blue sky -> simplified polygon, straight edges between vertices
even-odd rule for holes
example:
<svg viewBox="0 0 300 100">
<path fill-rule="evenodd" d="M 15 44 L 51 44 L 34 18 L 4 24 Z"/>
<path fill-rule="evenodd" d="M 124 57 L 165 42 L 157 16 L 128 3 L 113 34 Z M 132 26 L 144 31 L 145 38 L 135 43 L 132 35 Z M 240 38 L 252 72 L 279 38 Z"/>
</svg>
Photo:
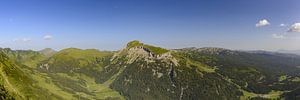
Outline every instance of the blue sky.
<svg viewBox="0 0 300 100">
<path fill-rule="evenodd" d="M 7 47 L 15 49 L 29 49 L 38 50 L 49 47 L 59 50 L 64 48 L 73 47 L 81 48 L 85 49 L 90 48 L 94 48 L 102 50 L 117 50 L 123 48 L 128 41 L 135 40 L 139 40 L 146 43 L 168 48 L 201 47 L 220 47 L 232 49 L 255 50 L 273 50 L 284 49 L 291 50 L 300 49 L 300 36 L 298 23 L 300 23 L 300 0 L 21 0 L 17 1 L 13 0 L 0 0 L 0 47 Z"/>
</svg>

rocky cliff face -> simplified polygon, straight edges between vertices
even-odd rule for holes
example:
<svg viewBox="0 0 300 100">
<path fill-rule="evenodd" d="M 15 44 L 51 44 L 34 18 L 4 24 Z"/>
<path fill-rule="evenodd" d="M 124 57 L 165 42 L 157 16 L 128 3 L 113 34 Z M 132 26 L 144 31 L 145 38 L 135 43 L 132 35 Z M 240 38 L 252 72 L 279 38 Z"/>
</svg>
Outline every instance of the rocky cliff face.
<svg viewBox="0 0 300 100">
<path fill-rule="evenodd" d="M 174 56 L 173 58 L 172 52 L 175 52 L 173 51 L 169 51 L 164 53 L 158 54 L 154 52 L 153 53 L 150 49 L 143 46 L 137 46 L 135 47 L 128 48 L 130 47 L 128 47 L 122 50 L 115 54 L 111 60 L 113 60 L 117 59 L 121 57 L 123 57 L 127 58 L 126 61 L 127 64 L 130 64 L 134 62 L 139 60 L 143 60 L 147 62 L 148 63 L 155 62 L 156 60 L 160 60 L 164 62 L 171 63 L 178 65 L 178 62 Z"/>
</svg>

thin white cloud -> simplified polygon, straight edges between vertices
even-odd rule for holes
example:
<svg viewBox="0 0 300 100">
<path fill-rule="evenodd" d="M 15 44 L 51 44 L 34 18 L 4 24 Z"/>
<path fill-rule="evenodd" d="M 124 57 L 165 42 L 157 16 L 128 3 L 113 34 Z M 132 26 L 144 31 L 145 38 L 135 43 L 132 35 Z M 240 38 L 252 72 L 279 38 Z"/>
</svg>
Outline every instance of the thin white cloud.
<svg viewBox="0 0 300 100">
<path fill-rule="evenodd" d="M 12 40 L 14 41 L 12 42 L 30 42 L 32 40 L 29 38 L 23 38 L 21 39 L 17 38 Z"/>
<path fill-rule="evenodd" d="M 50 40 L 54 37 L 51 35 L 46 35 L 42 38 L 45 40 Z"/>
<path fill-rule="evenodd" d="M 289 32 L 300 32 L 300 23 L 295 23 L 292 25 L 291 26 L 288 31 Z"/>
<path fill-rule="evenodd" d="M 258 24 L 257 22 L 255 26 L 257 27 L 261 27 L 265 26 L 270 25 L 269 21 L 265 19 L 261 19 L 263 20 L 259 20 Z"/>
<path fill-rule="evenodd" d="M 272 38 L 279 39 L 285 39 L 286 38 L 285 34 L 272 34 Z"/>
<path fill-rule="evenodd" d="M 282 27 L 286 27 L 288 25 L 284 24 L 281 24 L 278 26 Z"/>
<path fill-rule="evenodd" d="M 32 40 L 29 38 L 23 38 L 22 41 L 24 42 L 28 42 Z"/>
<path fill-rule="evenodd" d="M 13 39 L 13 42 L 17 42 L 21 39 L 15 38 L 17 39 Z"/>
</svg>

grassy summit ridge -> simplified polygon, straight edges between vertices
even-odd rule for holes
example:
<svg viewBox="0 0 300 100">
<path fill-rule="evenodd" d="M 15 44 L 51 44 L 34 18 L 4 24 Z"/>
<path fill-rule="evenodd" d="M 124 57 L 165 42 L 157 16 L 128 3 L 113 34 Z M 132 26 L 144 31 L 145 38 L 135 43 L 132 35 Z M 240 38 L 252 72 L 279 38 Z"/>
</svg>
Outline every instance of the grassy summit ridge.
<svg viewBox="0 0 300 100">
<path fill-rule="evenodd" d="M 143 47 L 148 49 L 152 52 L 158 55 L 168 52 L 169 50 L 162 48 L 158 47 L 145 44 L 142 43 L 136 40 L 132 41 L 127 44 L 127 48 L 139 47 Z"/>
</svg>

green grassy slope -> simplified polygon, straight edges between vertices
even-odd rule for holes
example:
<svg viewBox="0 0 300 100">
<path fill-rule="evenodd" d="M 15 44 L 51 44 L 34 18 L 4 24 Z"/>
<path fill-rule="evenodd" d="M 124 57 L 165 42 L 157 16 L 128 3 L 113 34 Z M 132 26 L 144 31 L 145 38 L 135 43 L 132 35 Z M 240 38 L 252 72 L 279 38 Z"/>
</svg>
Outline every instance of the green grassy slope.
<svg viewBox="0 0 300 100">
<path fill-rule="evenodd" d="M 104 65 L 106 60 L 102 57 L 108 57 L 113 54 L 109 52 L 100 52 L 100 51 L 91 49 L 87 50 L 82 50 L 71 48 L 62 51 L 54 55 L 49 58 L 44 56 L 40 53 L 32 51 L 22 51 L 6 50 L 5 54 L 1 52 L 3 60 L 1 60 L 1 65 L 0 70 L 1 74 L 1 82 L 0 86 L 3 86 L 3 98 L 8 98 L 13 97 L 13 99 L 21 100 L 25 99 L 40 100 L 74 100 L 79 99 L 83 100 L 98 99 L 111 99 L 120 100 L 124 99 L 119 93 L 111 89 L 106 85 L 96 83 L 95 77 L 97 76 L 98 71 L 101 71 L 101 69 Z M 48 70 L 44 69 L 41 67 L 45 62 L 51 66 L 54 65 L 60 65 L 56 63 L 62 63 L 65 65 L 75 65 L 71 67 L 77 70 L 71 73 L 69 69 L 61 72 L 51 68 Z M 64 69 L 71 66 L 58 66 Z M 36 57 L 40 57 L 44 59 L 32 59 Z M 58 62 L 50 62 L 54 60 L 54 61 L 61 60 Z M 80 62 L 75 64 L 71 61 Z M 24 63 L 29 61 L 31 64 Z M 9 56 L 4 55 L 8 54 Z"/>
<path fill-rule="evenodd" d="M 57 51 L 54 50 L 50 48 L 45 48 L 45 49 L 38 51 L 40 53 L 44 55 L 45 56 L 50 57 L 54 55 Z"/>
<path fill-rule="evenodd" d="M 42 61 L 48 58 L 44 55 L 38 52 L 30 50 L 12 50 L 8 48 L 1 49 L 0 47 L 0 51 L 1 51 L 5 54 L 15 63 L 17 63 L 31 67 L 35 67 Z"/>
<path fill-rule="evenodd" d="M 25 70 L 20 69 L 20 66 L 12 62 L 10 58 L 7 58 L 9 57 L 2 53 L 1 52 L 0 59 L 0 71 L 1 83 L 4 87 L 6 91 L 8 91 L 9 94 L 16 99 L 44 99 L 48 98 L 57 99 L 55 96 L 49 97 L 47 97 L 51 95 L 46 90 L 41 87 L 34 85 L 35 81 L 28 75 L 30 74 L 24 71 Z M 43 93 L 44 94 L 39 94 L 39 93 Z"/>
<path fill-rule="evenodd" d="M 41 66 L 40 70 L 43 70 L 49 72 L 55 72 L 53 73 L 59 72 L 71 74 L 74 73 L 81 73 L 87 75 L 91 77 L 97 77 L 100 71 L 102 71 L 104 66 L 108 65 L 109 63 L 110 57 L 114 54 L 111 52 L 103 51 L 99 51 L 94 49 L 90 49 L 84 50 L 73 48 L 68 48 L 70 49 L 65 49 L 55 54 L 47 60 L 43 61 L 40 66 Z M 45 64 L 48 66 L 50 66 L 49 69 L 44 68 L 46 67 Z M 43 65 L 44 63 L 44 67 Z"/>
<path fill-rule="evenodd" d="M 41 81 L 40 84 L 47 84 L 51 87 L 53 92 L 59 90 L 64 92 L 64 97 L 71 99 L 99 99 L 124 99 L 119 93 L 111 89 L 106 85 L 97 83 L 96 80 L 100 77 L 100 73 L 103 69 L 103 68 L 109 64 L 109 60 L 113 53 L 105 51 L 100 51 L 93 49 L 82 50 L 75 48 L 70 48 L 62 50 L 56 53 L 48 59 L 42 62 L 39 68 L 36 70 L 43 75 L 37 78 L 43 79 L 43 76 L 47 78 L 47 82 Z M 47 69 L 45 64 L 47 64 Z"/>
</svg>

